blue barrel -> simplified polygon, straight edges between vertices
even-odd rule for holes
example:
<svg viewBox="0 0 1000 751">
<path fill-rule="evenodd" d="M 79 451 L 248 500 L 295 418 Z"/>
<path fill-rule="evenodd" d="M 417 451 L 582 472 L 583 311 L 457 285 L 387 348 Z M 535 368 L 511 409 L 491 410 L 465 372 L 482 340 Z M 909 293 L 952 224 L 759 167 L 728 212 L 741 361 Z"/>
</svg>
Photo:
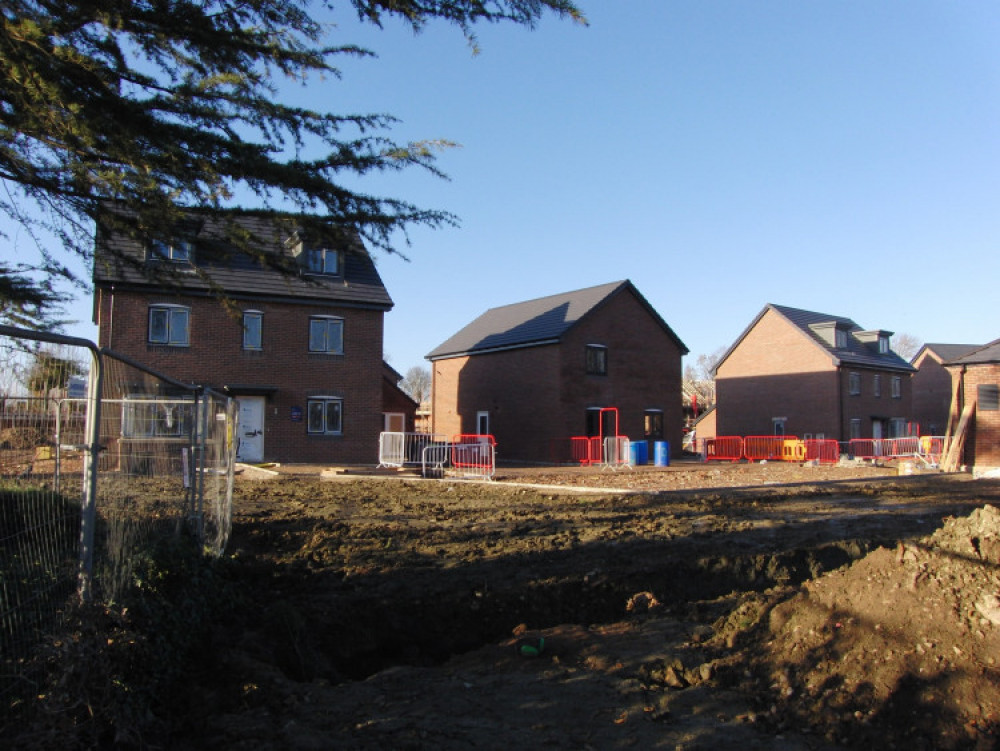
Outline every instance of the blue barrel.
<svg viewBox="0 0 1000 751">
<path fill-rule="evenodd" d="M 669 443 L 665 441 L 656 441 L 654 444 L 654 460 L 655 466 L 664 467 L 669 466 L 670 460 Z"/>
<path fill-rule="evenodd" d="M 647 441 L 637 441 L 631 444 L 637 446 L 636 457 L 637 459 L 636 464 L 641 465 L 646 465 L 649 461 L 649 449 Z"/>
<path fill-rule="evenodd" d="M 629 464 L 632 466 L 636 466 L 638 463 L 638 444 L 634 442 L 629 442 Z"/>
</svg>

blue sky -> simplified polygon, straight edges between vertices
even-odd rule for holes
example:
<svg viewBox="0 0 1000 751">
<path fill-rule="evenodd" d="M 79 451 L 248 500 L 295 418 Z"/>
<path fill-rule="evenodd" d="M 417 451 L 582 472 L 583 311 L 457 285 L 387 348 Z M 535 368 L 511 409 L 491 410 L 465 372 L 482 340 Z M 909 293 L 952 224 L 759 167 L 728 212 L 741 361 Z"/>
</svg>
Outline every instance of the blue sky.
<svg viewBox="0 0 1000 751">
<path fill-rule="evenodd" d="M 368 46 L 379 59 L 342 61 L 344 77 L 286 91 L 294 100 L 335 112 L 387 112 L 403 120 L 392 132 L 396 140 L 443 138 L 462 144 L 438 159 L 450 182 L 417 171 L 380 176 L 356 186 L 458 214 L 460 228 L 412 231 L 408 262 L 393 256 L 378 257 L 378 268 L 397 307 L 385 317 L 385 353 L 397 371 L 425 364 L 424 355 L 489 307 L 629 278 L 641 291 L 696 356 L 729 346 L 767 302 L 851 317 L 862 326 L 911 334 L 922 341 L 984 343 L 1000 336 L 1000 44 L 1000 5 L 990 2 L 761 1 L 581 0 L 589 27 L 547 16 L 535 31 L 508 25 L 479 28 L 480 55 L 474 57 L 458 29 L 433 24 L 419 35 L 395 24 L 379 32 L 342 17 L 330 41 Z M 89 323 L 89 302 L 73 312 Z M 93 326 L 82 325 L 72 332 L 93 337 Z"/>
</svg>

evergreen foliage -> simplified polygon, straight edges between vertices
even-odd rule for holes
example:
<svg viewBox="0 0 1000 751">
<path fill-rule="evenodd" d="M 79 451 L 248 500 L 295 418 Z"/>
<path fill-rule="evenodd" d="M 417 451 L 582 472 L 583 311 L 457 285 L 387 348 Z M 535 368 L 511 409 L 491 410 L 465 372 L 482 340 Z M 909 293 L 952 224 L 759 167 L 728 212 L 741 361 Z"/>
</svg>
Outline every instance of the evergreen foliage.
<svg viewBox="0 0 1000 751">
<path fill-rule="evenodd" d="M 143 242 L 167 236 L 192 209 L 235 216 L 252 209 L 306 230 L 337 226 L 355 230 L 377 249 L 398 253 L 398 232 L 416 224 L 434 227 L 455 223 L 453 215 L 393 198 L 368 195 L 345 186 L 345 178 L 417 166 L 438 174 L 434 153 L 448 142 L 395 143 L 388 135 L 395 118 L 386 114 L 336 114 L 280 102 L 278 84 L 288 80 L 305 83 L 339 77 L 336 60 L 372 54 L 354 45 L 326 46 L 327 31 L 314 12 L 334 12 L 336 5 L 379 27 L 391 18 L 401 19 L 416 31 L 435 19 L 457 25 L 474 46 L 473 26 L 483 22 L 512 22 L 530 27 L 548 11 L 583 22 L 583 17 L 570 0 L 351 0 L 336 4 L 330 0 L 0 0 L 0 210 L 21 227 L 56 238 L 55 248 L 39 244 L 40 263 L 1 267 L 0 316 L 14 303 L 22 313 L 43 310 L 56 301 L 46 296 L 53 278 L 75 278 L 66 261 L 70 252 L 90 261 L 95 233 L 124 232 Z M 236 246 L 253 250 L 253 241 L 234 220 L 230 225 Z"/>
</svg>

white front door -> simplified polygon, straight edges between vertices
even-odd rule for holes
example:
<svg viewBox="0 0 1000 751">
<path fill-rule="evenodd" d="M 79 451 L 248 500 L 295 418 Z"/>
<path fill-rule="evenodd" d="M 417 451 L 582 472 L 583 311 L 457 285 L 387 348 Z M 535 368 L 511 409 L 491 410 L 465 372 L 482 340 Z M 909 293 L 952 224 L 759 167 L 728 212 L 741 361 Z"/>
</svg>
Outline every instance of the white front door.
<svg viewBox="0 0 1000 751">
<path fill-rule="evenodd" d="M 237 452 L 237 460 L 248 463 L 261 462 L 263 458 L 264 436 L 264 411 L 265 401 L 264 397 L 253 396 L 238 398 L 239 410 L 239 440 Z"/>
</svg>

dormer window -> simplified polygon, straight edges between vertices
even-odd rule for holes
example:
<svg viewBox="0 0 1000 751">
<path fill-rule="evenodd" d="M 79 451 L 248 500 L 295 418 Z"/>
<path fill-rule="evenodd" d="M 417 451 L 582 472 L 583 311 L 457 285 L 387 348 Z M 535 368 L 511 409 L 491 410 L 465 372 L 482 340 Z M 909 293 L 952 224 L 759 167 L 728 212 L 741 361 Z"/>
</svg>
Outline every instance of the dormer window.
<svg viewBox="0 0 1000 751">
<path fill-rule="evenodd" d="M 340 252 L 333 249 L 321 247 L 307 247 L 305 250 L 305 260 L 307 270 L 311 273 L 329 275 L 339 275 L 341 272 L 341 265 Z"/>
<path fill-rule="evenodd" d="M 839 349 L 846 349 L 848 346 L 848 332 L 844 329 L 838 327 L 835 331 L 835 347 Z"/>
<path fill-rule="evenodd" d="M 182 240 L 172 240 L 168 241 L 160 240 L 154 240 L 151 245 L 151 255 L 153 259 L 178 263 L 191 262 L 193 254 L 193 246 L 190 241 Z"/>
<path fill-rule="evenodd" d="M 888 354 L 890 350 L 889 342 L 889 338 L 886 336 L 880 336 L 878 340 L 878 350 L 880 354 Z"/>
</svg>

